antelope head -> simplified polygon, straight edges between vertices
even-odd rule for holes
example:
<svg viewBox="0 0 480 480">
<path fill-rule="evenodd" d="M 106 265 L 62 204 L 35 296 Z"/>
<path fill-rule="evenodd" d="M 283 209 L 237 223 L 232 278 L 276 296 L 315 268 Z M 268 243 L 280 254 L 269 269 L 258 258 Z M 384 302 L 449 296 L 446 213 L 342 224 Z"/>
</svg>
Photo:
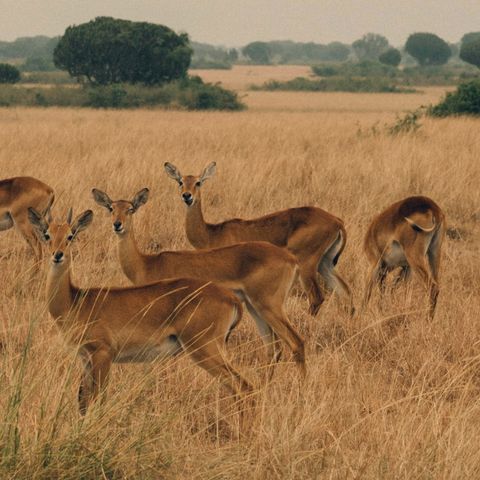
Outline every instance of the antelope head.
<svg viewBox="0 0 480 480">
<path fill-rule="evenodd" d="M 207 166 L 199 176 L 187 175 L 189 176 L 182 176 L 177 168 L 172 164 L 167 162 L 163 165 L 168 176 L 173 179 L 178 183 L 182 200 L 188 207 L 190 207 L 200 200 L 200 190 L 205 181 L 216 174 L 216 163 L 212 162 Z"/>
<path fill-rule="evenodd" d="M 38 236 L 47 246 L 51 256 L 51 260 L 54 265 L 62 264 L 65 260 L 72 244 L 78 233 L 87 228 L 91 223 L 93 219 L 93 213 L 90 209 L 85 211 L 72 220 L 72 209 L 70 209 L 64 221 L 56 221 L 52 219 L 50 212 L 40 213 L 32 207 L 28 207 L 28 217 Z"/>
<path fill-rule="evenodd" d="M 132 215 L 143 205 L 148 201 L 149 195 L 149 188 L 144 188 L 138 192 L 131 201 L 125 200 L 120 200 L 114 201 L 104 192 L 94 188 L 92 191 L 93 198 L 97 204 L 107 209 L 111 214 L 113 231 L 118 235 L 123 235 L 131 229 Z"/>
</svg>

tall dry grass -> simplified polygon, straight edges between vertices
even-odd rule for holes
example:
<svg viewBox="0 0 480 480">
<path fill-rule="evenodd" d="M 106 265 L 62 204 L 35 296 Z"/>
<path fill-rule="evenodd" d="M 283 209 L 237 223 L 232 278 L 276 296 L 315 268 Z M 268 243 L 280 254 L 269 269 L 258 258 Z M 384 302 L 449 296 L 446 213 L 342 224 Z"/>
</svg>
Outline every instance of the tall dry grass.
<svg viewBox="0 0 480 480">
<path fill-rule="evenodd" d="M 0 235 L 2 359 L 0 402 L 3 417 L 0 426 L 0 478 L 258 478 L 477 478 L 480 474 L 480 331 L 479 266 L 480 181 L 478 120 L 426 120 L 417 134 L 393 137 L 370 125 L 391 121 L 393 114 L 368 111 L 292 113 L 273 112 L 203 113 L 3 109 L 0 113 L 0 163 L 3 177 L 32 174 L 53 186 L 57 193 L 56 214 L 63 215 L 71 204 L 77 212 L 90 207 L 96 212 L 93 226 L 80 237 L 74 263 L 74 277 L 77 285 L 128 285 L 120 270 L 108 216 L 89 198 L 92 186 L 105 190 L 114 198 L 129 198 L 145 185 L 151 189 L 151 200 L 136 215 L 137 236 L 143 250 L 188 248 L 183 228 L 185 211 L 174 183 L 163 173 L 163 162 L 170 161 L 186 173 L 196 172 L 213 159 L 218 163 L 218 175 L 203 186 L 206 215 L 211 222 L 236 216 L 251 217 L 286 207 L 313 204 L 344 218 L 349 238 L 338 268 L 352 286 L 357 305 L 361 296 L 367 266 L 362 251 L 363 236 L 371 216 L 402 196 L 421 193 L 433 197 L 445 210 L 452 234 L 445 243 L 439 304 L 434 322 L 427 322 L 425 294 L 416 282 L 389 293 L 381 305 L 376 295 L 368 312 L 349 320 L 334 298 L 327 301 L 316 319 L 306 315 L 306 299 L 293 295 L 288 302 L 288 315 L 307 340 L 309 377 L 301 384 L 287 354 L 270 385 L 263 384 L 263 350 L 251 318 L 246 315 L 227 347 L 233 362 L 257 385 L 257 412 L 247 414 L 248 432 L 237 438 L 238 418 L 217 382 L 184 358 L 161 364 L 115 365 L 106 405 L 92 409 L 83 420 L 78 416 L 76 398 L 79 370 L 74 354 L 62 344 L 44 304 L 44 267 L 40 275 L 30 271 L 33 261 L 18 234 L 11 230 Z"/>
</svg>

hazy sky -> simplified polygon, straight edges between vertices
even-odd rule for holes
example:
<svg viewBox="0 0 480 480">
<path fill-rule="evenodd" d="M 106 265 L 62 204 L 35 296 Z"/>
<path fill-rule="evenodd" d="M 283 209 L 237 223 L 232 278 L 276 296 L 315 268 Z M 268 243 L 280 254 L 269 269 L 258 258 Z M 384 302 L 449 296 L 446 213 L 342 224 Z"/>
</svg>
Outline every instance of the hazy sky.
<svg viewBox="0 0 480 480">
<path fill-rule="evenodd" d="M 61 34 L 68 25 L 82 23 L 98 16 L 105 16 L 162 23 L 178 31 L 187 31 L 193 40 L 228 46 L 240 46 L 254 40 L 289 39 L 299 41 L 313 41 L 322 43 L 337 40 L 349 43 L 368 32 L 384 34 L 394 46 L 403 44 L 410 33 L 417 31 L 428 31 L 436 33 L 448 41 L 457 42 L 465 32 L 480 31 L 480 0 L 289 0 L 0 0 L 0 40 L 12 40 L 20 36 L 29 36 L 42 34 L 51 36 Z"/>
</svg>

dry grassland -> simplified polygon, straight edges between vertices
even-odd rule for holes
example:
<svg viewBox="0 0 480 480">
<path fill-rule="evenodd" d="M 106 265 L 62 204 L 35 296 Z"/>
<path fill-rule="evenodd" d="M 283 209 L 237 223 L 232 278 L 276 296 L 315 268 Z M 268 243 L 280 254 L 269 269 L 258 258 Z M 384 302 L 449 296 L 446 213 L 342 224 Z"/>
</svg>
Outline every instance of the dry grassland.
<svg viewBox="0 0 480 480">
<path fill-rule="evenodd" d="M 444 209 L 453 235 L 445 243 L 439 303 L 435 320 L 426 321 L 426 297 L 416 281 L 389 294 L 381 306 L 377 292 L 367 313 L 350 320 L 333 297 L 325 303 L 317 319 L 308 317 L 306 300 L 298 294 L 290 297 L 287 309 L 292 322 L 307 340 L 308 378 L 301 384 L 287 353 L 271 384 L 263 384 L 264 353 L 252 320 L 246 313 L 227 349 L 232 360 L 256 385 L 257 410 L 246 414 L 247 431 L 238 439 L 238 415 L 218 383 L 183 357 L 163 364 L 114 365 L 107 404 L 91 410 L 83 421 L 77 413 L 76 394 L 79 371 L 73 352 L 66 350 L 44 308 L 44 276 L 29 272 L 33 259 L 15 231 L 2 232 L 0 244 L 2 339 L 0 469 L 1 478 L 266 479 L 321 478 L 448 479 L 480 477 L 480 296 L 480 207 L 479 121 L 470 119 L 426 120 L 417 134 L 391 137 L 378 127 L 376 134 L 369 127 L 391 121 L 394 115 L 381 95 L 336 96 L 337 100 L 358 106 L 357 111 L 249 111 L 238 113 L 196 113 L 149 111 L 114 112 L 58 109 L 0 109 L 0 161 L 2 176 L 33 175 L 54 186 L 58 198 L 56 213 L 62 216 L 71 204 L 77 212 L 90 207 L 95 211 L 94 225 L 80 236 L 74 262 L 74 279 L 79 285 L 127 285 L 116 259 L 116 243 L 107 214 L 93 203 L 89 192 L 94 186 L 107 191 L 113 198 L 129 198 L 145 185 L 151 189 L 151 200 L 136 215 L 137 237 L 144 250 L 188 248 L 183 228 L 185 210 L 174 184 L 163 172 L 164 161 L 174 162 L 185 173 L 198 172 L 213 159 L 218 163 L 218 175 L 204 185 L 204 206 L 210 222 L 236 216 L 251 217 L 283 208 L 310 204 L 320 206 L 343 218 L 349 235 L 346 249 L 337 267 L 352 285 L 357 305 L 362 293 L 367 264 L 362 252 L 363 236 L 371 216 L 395 200 L 414 193 L 432 196 Z M 268 106 L 272 95 L 259 93 L 258 101 Z M 409 102 L 413 95 L 392 96 Z"/>
</svg>

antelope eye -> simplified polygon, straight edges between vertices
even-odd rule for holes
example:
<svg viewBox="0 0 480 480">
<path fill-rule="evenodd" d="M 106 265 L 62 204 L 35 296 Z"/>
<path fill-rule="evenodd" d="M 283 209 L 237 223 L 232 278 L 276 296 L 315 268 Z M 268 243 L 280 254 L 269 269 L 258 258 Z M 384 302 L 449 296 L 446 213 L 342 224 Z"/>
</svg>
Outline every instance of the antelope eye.
<svg viewBox="0 0 480 480">
<path fill-rule="evenodd" d="M 130 207 L 127 211 L 127 213 L 133 214 L 135 211 L 136 210 L 132 207 Z"/>
<path fill-rule="evenodd" d="M 50 236 L 48 232 L 45 232 L 44 234 L 44 238 L 46 241 L 50 240 Z"/>
<path fill-rule="evenodd" d="M 201 182 L 199 181 L 198 181 L 194 184 L 198 187 L 200 187 L 201 186 Z"/>
<path fill-rule="evenodd" d="M 67 237 L 68 242 L 69 241 L 73 240 L 74 236 L 73 234 L 69 234 Z"/>
<path fill-rule="evenodd" d="M 183 182 L 181 181 L 177 182 L 179 183 L 179 186 L 183 186 Z"/>
</svg>

